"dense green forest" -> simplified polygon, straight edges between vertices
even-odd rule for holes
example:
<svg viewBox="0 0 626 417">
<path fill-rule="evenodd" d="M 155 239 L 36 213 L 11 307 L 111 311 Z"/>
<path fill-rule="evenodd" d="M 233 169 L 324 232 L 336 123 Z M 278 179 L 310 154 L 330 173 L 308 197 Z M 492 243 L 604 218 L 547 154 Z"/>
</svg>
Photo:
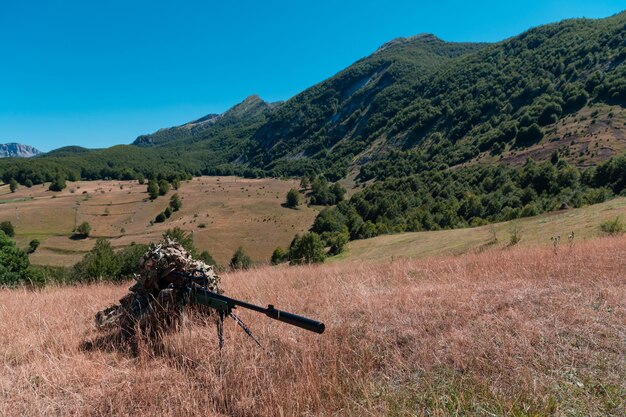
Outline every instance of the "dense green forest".
<svg viewBox="0 0 626 417">
<path fill-rule="evenodd" d="M 557 158 L 539 164 L 529 159 L 522 168 L 514 168 L 504 165 L 478 165 L 442 171 L 432 170 L 413 175 L 379 181 L 352 196 L 349 201 L 340 202 L 337 206 L 323 210 L 316 219 L 312 229 L 315 233 L 336 232 L 348 232 L 351 239 L 369 238 L 381 234 L 398 232 L 447 229 L 480 225 L 536 215 L 543 212 L 598 203 L 602 202 L 616 195 L 626 194 L 626 154 L 610 159 L 594 168 L 582 171 Z"/>
</svg>

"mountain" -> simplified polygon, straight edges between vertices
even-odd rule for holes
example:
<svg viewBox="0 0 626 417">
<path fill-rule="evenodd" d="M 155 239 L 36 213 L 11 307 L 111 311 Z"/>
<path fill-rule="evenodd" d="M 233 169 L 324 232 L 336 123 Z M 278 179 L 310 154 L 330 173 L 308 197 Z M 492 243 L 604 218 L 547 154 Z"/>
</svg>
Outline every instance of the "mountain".
<svg viewBox="0 0 626 417">
<path fill-rule="evenodd" d="M 607 117 L 609 112 L 621 111 L 626 97 L 626 14 L 622 13 L 605 19 L 574 19 L 532 29 L 516 37 L 492 45 L 446 43 L 429 34 L 389 42 L 372 55 L 288 101 L 268 117 L 268 122 L 255 133 L 254 140 L 263 146 L 263 159 L 258 155 L 250 159 L 251 164 L 301 174 L 303 166 L 330 173 L 335 177 L 345 176 L 351 167 L 361 167 L 373 160 L 385 160 L 391 151 L 421 150 L 427 159 L 453 166 L 492 153 L 499 155 L 535 146 L 544 136 L 560 134 L 559 145 L 566 146 L 583 126 L 574 124 L 569 130 L 557 129 L 557 123 L 569 116 L 578 114 L 587 104 L 617 106 L 614 110 L 599 109 Z M 613 123 L 614 137 L 621 137 L 623 127 Z M 575 118 L 593 118 L 589 114 Z M 571 154 L 580 152 L 577 147 Z"/>
<path fill-rule="evenodd" d="M 8 182 L 12 177 L 22 184 L 29 183 L 37 184 L 54 180 L 59 172 L 63 173 L 67 179 L 74 180 L 82 178 L 87 180 L 114 178 L 123 179 L 134 179 L 140 174 L 145 176 L 158 175 L 166 177 L 212 174 L 236 174 L 252 176 L 262 175 L 260 170 L 247 167 L 235 172 L 229 162 L 234 161 L 250 147 L 256 147 L 251 139 L 252 135 L 266 120 L 266 115 L 281 103 L 268 103 L 256 96 L 251 96 L 220 115 L 209 115 L 180 126 L 160 130 L 151 135 L 139 136 L 133 145 L 119 145 L 105 149 L 88 149 L 78 146 L 69 146 L 57 149 L 30 160 L 28 165 L 16 160 L 7 160 L 0 164 L 0 176 Z"/>
<path fill-rule="evenodd" d="M 0 158 L 14 157 L 23 158 L 29 158 L 41 154 L 41 152 L 35 148 L 31 146 L 17 143 L 8 143 L 6 144 L 0 144 Z"/>
<path fill-rule="evenodd" d="M 166 144 L 179 139 L 187 139 L 197 137 L 206 134 L 213 129 L 256 119 L 265 114 L 275 107 L 279 103 L 268 103 L 264 101 L 257 95 L 251 95 L 242 102 L 234 106 L 222 114 L 210 114 L 203 117 L 180 126 L 161 129 L 152 134 L 144 135 L 139 136 L 133 143 L 133 145 L 146 147 Z"/>
<path fill-rule="evenodd" d="M 624 132 L 626 89 L 626 12 L 603 19 L 572 19 L 531 29 L 517 36 L 492 44 L 447 42 L 429 34 L 392 40 L 331 78 L 309 88 L 284 103 L 270 104 L 253 95 L 221 115 L 211 114 L 183 125 L 159 130 L 153 134 L 140 136 L 132 145 L 87 152 L 66 152 L 20 164 L 15 162 L 0 164 L 0 174 L 5 178 L 24 178 L 39 170 L 66 171 L 76 177 L 109 177 L 130 172 L 195 175 L 199 174 L 296 175 L 323 173 L 333 181 L 352 173 L 362 180 L 402 177 L 426 170 L 441 170 L 480 163 L 502 163 L 519 166 L 529 157 L 538 161 L 550 159 L 553 155 L 581 167 L 593 166 L 626 149 L 626 136 Z"/>
<path fill-rule="evenodd" d="M 430 34 L 394 39 L 334 76 L 306 90 L 287 101 L 264 111 L 262 123 L 247 124 L 246 134 L 231 135 L 229 156 L 210 159 L 219 165 L 230 164 L 233 172 L 251 169 L 282 175 L 298 175 L 321 171 L 334 181 L 356 171 L 363 180 L 416 173 L 427 164 L 453 166 L 478 162 L 491 163 L 500 161 L 520 165 L 527 157 L 545 161 L 555 152 L 579 166 L 592 166 L 625 149 L 623 127 L 620 123 L 626 93 L 625 46 L 626 13 L 604 19 L 574 19 L 531 29 L 517 36 L 495 44 L 446 42 Z M 218 116 L 210 115 L 190 124 L 157 132 L 162 137 L 138 140 L 135 144 L 152 143 L 179 148 L 183 142 L 206 150 L 223 140 L 222 132 L 212 129 Z M 242 120 L 234 118 L 228 129 L 241 125 Z M 588 136 L 604 140 L 588 144 Z M 216 172 L 207 166 L 206 173 Z"/>
<path fill-rule="evenodd" d="M 250 163 L 270 167 L 282 167 L 289 170 L 293 162 L 306 158 L 326 162 L 328 152 L 334 153 L 333 160 L 344 160 L 343 165 L 347 165 L 350 158 L 366 148 L 374 138 L 375 129 L 381 122 L 410 104 L 410 92 L 418 81 L 441 70 L 460 57 L 486 48 L 488 44 L 446 42 L 429 33 L 407 38 L 398 38 L 383 45 L 370 56 L 359 61 L 327 80 L 308 89 L 289 100 L 269 116 L 269 121 L 255 133 L 253 139 L 264 148 L 263 160 L 258 156 L 251 158 Z"/>
</svg>

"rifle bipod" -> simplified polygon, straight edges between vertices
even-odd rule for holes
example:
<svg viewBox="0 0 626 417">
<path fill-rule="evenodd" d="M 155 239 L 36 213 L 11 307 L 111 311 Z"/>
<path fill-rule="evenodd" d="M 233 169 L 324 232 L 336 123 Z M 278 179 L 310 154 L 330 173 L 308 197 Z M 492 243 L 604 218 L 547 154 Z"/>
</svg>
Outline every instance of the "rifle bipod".
<svg viewBox="0 0 626 417">
<path fill-rule="evenodd" d="M 263 347 L 258 339 L 254 335 L 249 327 L 236 315 L 232 311 L 227 315 L 230 317 L 241 327 L 248 336 L 254 340 L 257 345 L 263 349 Z M 220 351 L 224 345 L 224 337 L 223 333 L 224 319 L 226 315 L 224 311 L 218 311 L 217 329 Z"/>
</svg>

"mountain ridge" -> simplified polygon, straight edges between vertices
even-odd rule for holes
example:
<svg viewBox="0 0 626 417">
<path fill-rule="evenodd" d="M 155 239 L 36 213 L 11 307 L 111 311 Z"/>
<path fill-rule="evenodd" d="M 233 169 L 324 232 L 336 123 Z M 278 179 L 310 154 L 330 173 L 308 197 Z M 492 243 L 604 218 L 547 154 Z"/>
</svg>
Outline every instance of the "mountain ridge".
<svg viewBox="0 0 626 417">
<path fill-rule="evenodd" d="M 523 155 L 545 161 L 552 151 L 579 166 L 591 166 L 625 149 L 622 119 L 626 94 L 626 12 L 602 19 L 571 19 L 530 29 L 516 36 L 493 44 L 443 41 L 430 33 L 393 39 L 345 69 L 279 104 L 267 103 L 253 95 L 220 115 L 210 114 L 182 125 L 140 136 L 132 145 L 88 152 L 65 152 L 64 157 L 46 158 L 46 171 L 73 171 L 73 177 L 110 177 L 111 173 L 129 171 L 172 176 L 176 171 L 186 175 L 213 174 L 296 176 L 324 173 L 333 182 L 352 173 L 364 180 L 414 174 L 420 170 L 439 169 L 482 162 L 493 163 L 523 160 Z M 30 167 L 15 165 L 0 167 L 3 178 L 29 176 Z M 596 138 L 598 125 L 610 133 L 601 145 Z M 162 161 L 155 166 L 146 163 L 127 165 L 139 161 Z M 126 155 L 120 159 L 121 149 L 126 149 Z"/>
<path fill-rule="evenodd" d="M 192 138 L 206 133 L 210 129 L 217 124 L 230 124 L 253 119 L 269 111 L 280 103 L 267 103 L 257 95 L 250 95 L 240 102 L 220 114 L 209 114 L 181 125 L 167 128 L 162 128 L 151 134 L 140 135 L 131 145 L 147 147 L 163 145 L 176 140 Z"/>
<path fill-rule="evenodd" d="M 34 156 L 42 154 L 42 152 L 32 146 L 19 143 L 12 142 L 8 143 L 0 144 L 0 158 L 30 158 Z"/>
</svg>

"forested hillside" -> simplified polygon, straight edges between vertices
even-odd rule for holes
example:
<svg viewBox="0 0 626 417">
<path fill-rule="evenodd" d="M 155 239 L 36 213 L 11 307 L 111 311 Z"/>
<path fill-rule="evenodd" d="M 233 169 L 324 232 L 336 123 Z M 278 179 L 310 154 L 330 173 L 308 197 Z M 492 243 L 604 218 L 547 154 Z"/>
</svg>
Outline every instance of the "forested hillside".
<svg viewBox="0 0 626 417">
<path fill-rule="evenodd" d="M 387 151 L 412 149 L 421 151 L 422 159 L 452 166 L 471 160 L 483 152 L 500 154 L 507 150 L 525 148 L 535 144 L 551 131 L 554 124 L 588 104 L 617 104 L 621 107 L 626 99 L 626 13 L 602 20 L 576 19 L 536 28 L 508 40 L 484 47 L 472 46 L 458 47 L 448 60 L 436 59 L 429 54 L 430 62 L 419 70 L 393 71 L 382 76 L 386 80 L 393 79 L 392 85 L 346 117 L 345 113 L 351 103 L 371 91 L 368 83 L 348 98 L 337 93 L 341 75 L 311 89 L 291 100 L 271 115 L 269 121 L 254 135 L 266 148 L 265 163 L 269 166 L 281 166 L 299 156 L 314 160 L 316 166 L 331 171 L 331 175 L 344 176 L 351 164 L 366 165 L 370 159 L 387 160 Z M 425 45 L 441 52 L 452 45 L 427 36 L 408 41 L 411 45 L 425 49 Z M 393 51 L 396 62 L 404 62 L 396 56 L 415 55 L 414 49 L 397 49 L 392 46 L 383 52 Z M 298 161 L 288 163 L 293 170 L 302 170 L 305 163 Z M 358 63 L 345 72 L 357 71 L 365 65 Z M 378 52 L 364 62 L 375 62 Z"/>
<path fill-rule="evenodd" d="M 137 138 L 133 145 L 120 145 L 105 149 L 92 150 L 76 146 L 64 147 L 32 159 L 27 165 L 18 159 L 5 159 L 0 166 L 3 181 L 8 182 L 13 178 L 23 185 L 38 184 L 52 181 L 60 175 L 69 180 L 88 179 L 111 179 L 128 180 L 143 177 L 184 178 L 189 176 L 214 173 L 235 173 L 252 177 L 264 175 L 260 170 L 238 165 L 234 172 L 230 165 L 224 166 L 228 161 L 233 161 L 240 156 L 243 149 L 255 146 L 250 138 L 253 133 L 265 120 L 265 114 L 275 105 L 262 101 L 258 96 L 252 96 L 220 115 L 210 115 L 182 126 L 160 130 L 150 135 L 144 135 Z"/>
<path fill-rule="evenodd" d="M 189 142 L 193 143 L 194 139 L 205 140 L 220 136 L 227 128 L 237 125 L 254 125 L 265 120 L 263 116 L 280 103 L 267 103 L 258 96 L 254 95 L 247 98 L 227 111 L 221 114 L 209 114 L 199 119 L 185 124 L 181 126 L 161 129 L 153 134 L 139 136 L 133 143 L 133 145 L 148 147 L 148 146 L 169 145 L 167 146 L 179 145 L 183 142 Z"/>
<path fill-rule="evenodd" d="M 392 151 L 394 160 L 417 160 L 415 174 L 428 162 L 452 166 L 473 160 L 482 154 L 503 155 L 533 146 L 542 140 L 571 141 L 579 133 L 574 123 L 570 131 L 558 132 L 555 125 L 589 105 L 617 105 L 620 115 L 626 95 L 626 14 L 622 13 L 605 19 L 574 19 L 532 29 L 516 37 L 492 45 L 444 42 L 432 35 L 422 35 L 390 42 L 335 76 L 278 105 L 269 104 L 254 96 L 221 115 L 209 115 L 179 127 L 163 129 L 151 135 L 140 136 L 134 143 L 138 147 L 150 147 L 154 150 L 126 148 L 121 152 L 102 150 L 82 155 L 65 153 L 34 161 L 1 161 L 0 170 L 4 179 L 14 177 L 21 182 L 29 178 L 35 183 L 54 176 L 53 171 L 64 170 L 66 176 L 107 177 L 131 169 L 144 175 L 179 170 L 191 175 L 202 173 L 242 173 L 247 169 L 249 175 L 301 175 L 305 173 L 323 173 L 333 180 L 345 176 L 353 167 L 364 168 L 363 177 L 372 177 L 371 162 L 388 160 Z M 611 148 L 603 154 L 605 158 L 618 153 Z M 608 110 L 606 118 L 616 117 L 615 110 Z M 144 162 L 137 166 L 135 158 Z"/>
<path fill-rule="evenodd" d="M 74 179 L 161 177 L 237 174 L 247 176 L 312 176 L 322 174 L 333 182 L 351 174 L 358 184 L 374 183 L 332 212 L 340 226 L 314 226 L 318 231 L 347 229 L 353 239 L 393 231 L 456 227 L 525 216 L 565 206 L 577 206 L 601 201 L 623 192 L 626 175 L 625 157 L 619 157 L 626 149 L 626 11 L 605 19 L 574 19 L 534 28 L 520 35 L 494 44 L 450 43 L 428 34 L 394 40 L 336 75 L 280 104 L 268 104 L 255 95 L 221 115 L 209 115 L 184 125 L 139 137 L 134 143 L 96 151 L 71 146 L 27 161 L 10 159 L 0 161 L 1 179 L 31 185 L 63 177 Z"/>
<path fill-rule="evenodd" d="M 303 174 L 308 171 L 320 171 L 335 179 L 345 176 L 355 157 L 370 146 L 377 138 L 377 126 L 407 106 L 412 99 L 411 93 L 417 80 L 428 78 L 444 68 L 455 58 L 485 48 L 487 44 L 457 43 L 445 42 L 432 35 L 419 35 L 412 38 L 394 40 L 384 45 L 369 57 L 361 60 L 335 76 L 307 90 L 288 101 L 269 116 L 269 120 L 254 135 L 254 140 L 262 146 L 262 152 L 248 156 L 248 162 L 253 165 L 280 172 L 292 174 Z"/>
</svg>

